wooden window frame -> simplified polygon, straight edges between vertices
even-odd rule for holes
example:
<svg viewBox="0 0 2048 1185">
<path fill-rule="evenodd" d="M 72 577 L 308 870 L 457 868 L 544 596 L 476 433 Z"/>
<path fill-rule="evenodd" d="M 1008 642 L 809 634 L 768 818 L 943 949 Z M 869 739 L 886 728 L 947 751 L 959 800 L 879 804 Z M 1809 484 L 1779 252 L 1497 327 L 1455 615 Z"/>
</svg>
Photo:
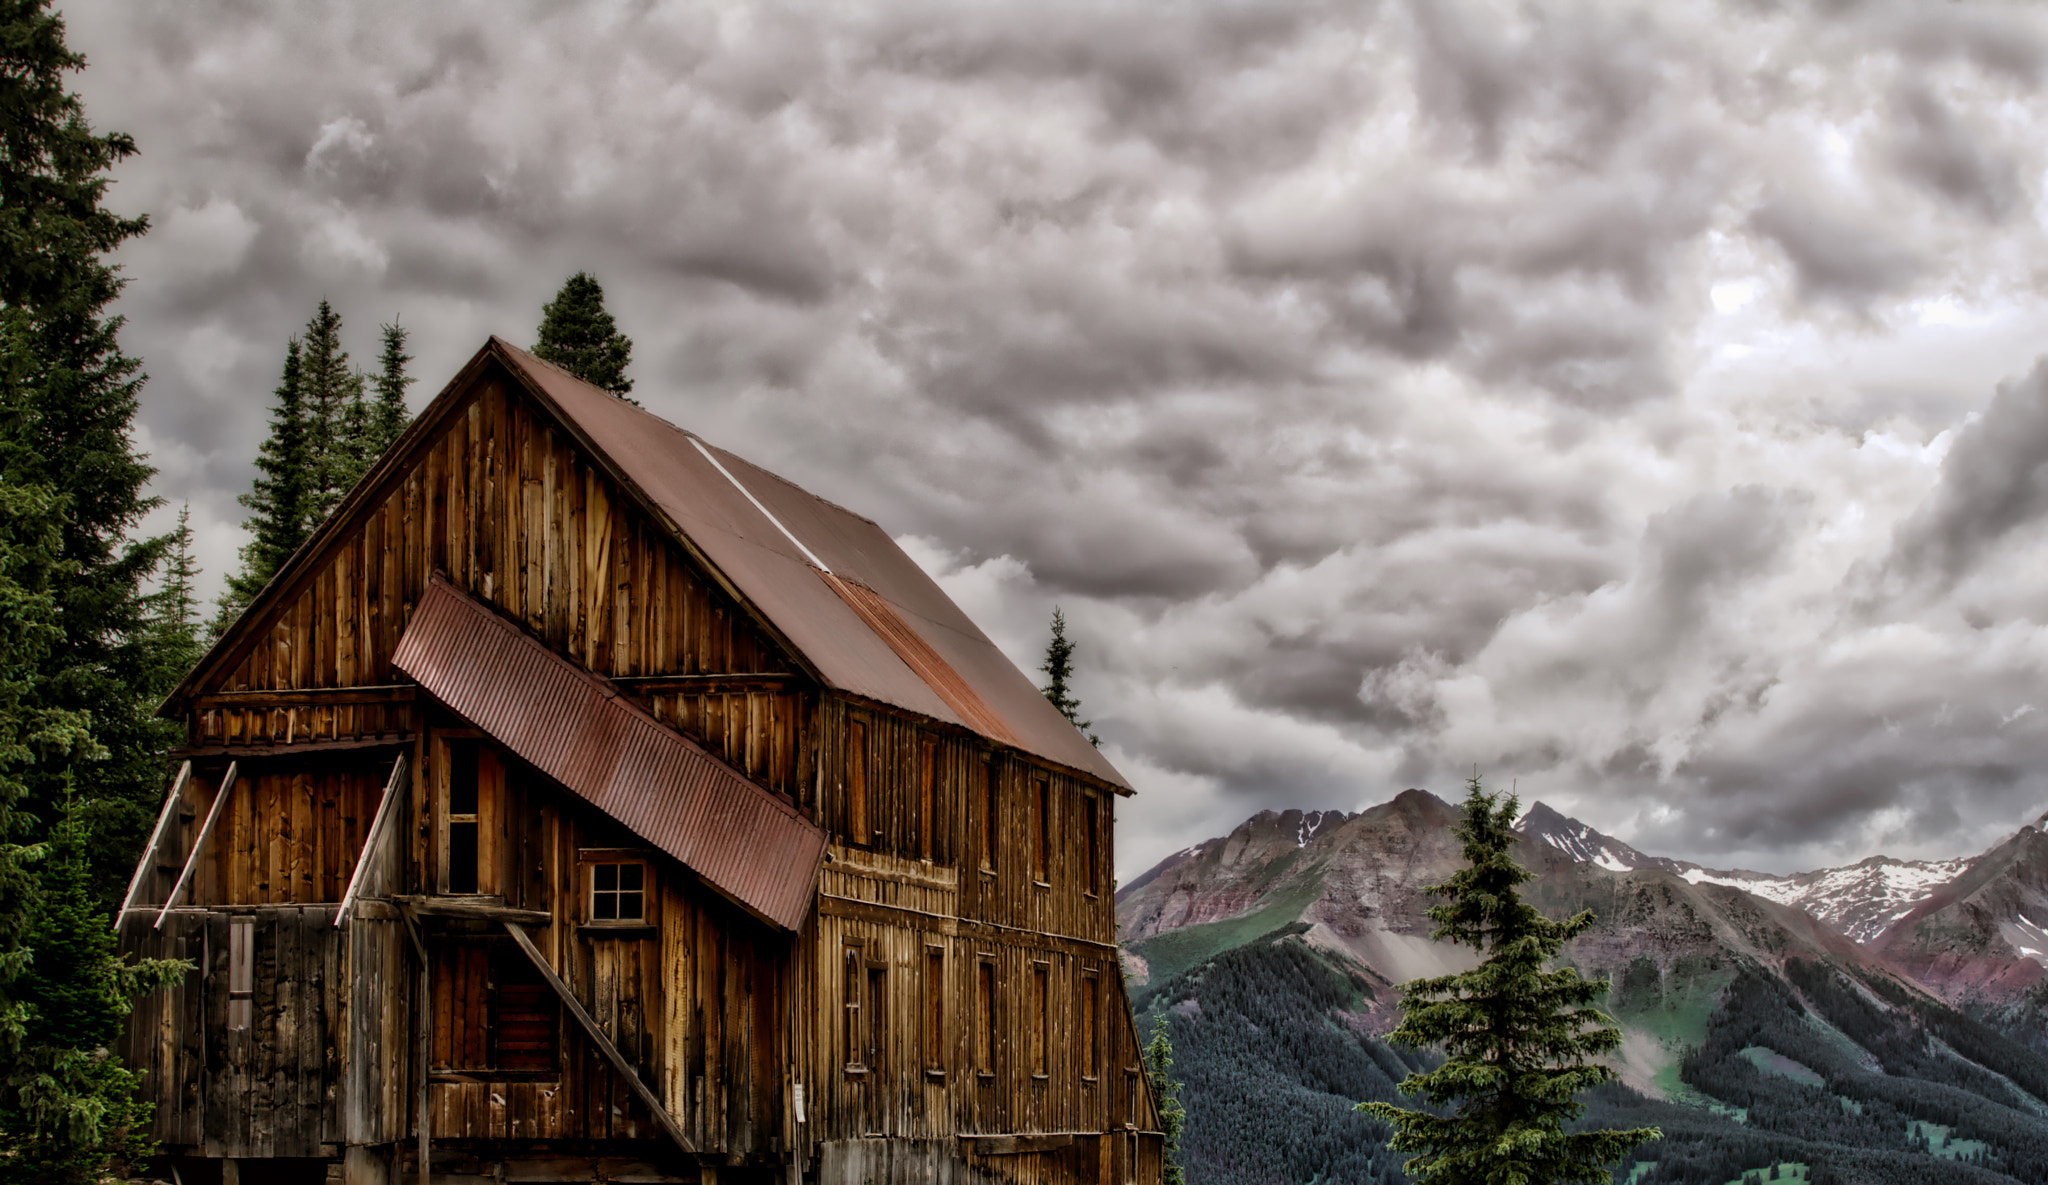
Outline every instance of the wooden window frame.
<svg viewBox="0 0 2048 1185">
<path fill-rule="evenodd" d="M 862 939 L 845 937 L 842 941 L 842 987 L 843 1017 L 842 1034 L 845 1045 L 845 1072 L 850 1076 L 864 1076 L 869 1068 L 863 1059 L 865 1030 L 862 1013 L 865 984 L 866 960 Z"/>
<path fill-rule="evenodd" d="M 999 870 L 998 857 L 1000 846 L 999 820 L 1000 816 L 1000 784 L 993 761 L 984 756 L 978 763 L 979 777 L 979 800 L 975 805 L 976 811 L 981 817 L 979 871 L 987 876 L 996 876 Z"/>
<path fill-rule="evenodd" d="M 1080 1078 L 1084 1085 L 1093 1086 L 1099 1082 L 1102 1063 L 1101 1050 L 1103 1010 L 1100 973 L 1097 967 L 1083 967 L 1081 978 L 1081 1014 L 1079 1026 L 1082 1046 Z"/>
<path fill-rule="evenodd" d="M 863 716 L 849 716 L 847 724 L 847 743 L 845 757 L 845 775 L 848 842 L 854 846 L 868 848 L 873 847 L 875 830 L 868 781 L 868 722 Z"/>
<path fill-rule="evenodd" d="M 255 920 L 254 915 L 236 914 L 228 918 L 227 987 L 227 1028 L 230 1033 L 246 1032 L 253 1024 Z"/>
<path fill-rule="evenodd" d="M 997 1057 L 1000 1051 L 1000 1030 L 997 1017 L 1000 999 L 1000 987 L 996 954 L 985 952 L 976 957 L 975 1043 L 973 1053 L 977 1078 L 990 1082 L 995 1078 Z"/>
<path fill-rule="evenodd" d="M 945 1004 L 945 946 L 928 944 L 925 948 L 923 1017 L 923 1067 L 926 1077 L 942 1081 L 946 1075 Z"/>
<path fill-rule="evenodd" d="M 596 933 L 642 933 L 653 930 L 656 925 L 657 881 L 654 863 L 647 853 L 634 849 L 583 849 L 578 855 L 582 929 Z M 598 869 L 610 867 L 623 868 L 636 865 L 640 870 L 641 914 L 637 917 L 601 918 L 597 916 Z"/>
<path fill-rule="evenodd" d="M 935 815 L 939 798 L 936 787 L 938 759 L 938 747 L 936 741 L 927 738 L 920 745 L 918 778 L 919 786 L 918 833 L 918 859 L 928 864 L 933 862 L 935 855 Z"/>
<path fill-rule="evenodd" d="M 1033 1015 L 1031 1059 L 1032 1070 L 1030 1076 L 1033 1081 L 1042 1082 L 1049 1079 L 1052 1060 L 1051 1049 L 1052 1034 L 1051 1015 L 1052 1006 L 1050 963 L 1045 960 L 1034 960 L 1032 966 L 1031 990 Z"/>
<path fill-rule="evenodd" d="M 1099 898 L 1102 880 L 1101 873 L 1102 862 L 1101 857 L 1102 816 L 1105 803 L 1101 795 L 1093 790 L 1084 790 L 1083 797 L 1086 855 L 1084 895 L 1089 898 Z"/>
<path fill-rule="evenodd" d="M 1032 875 L 1034 885 L 1040 888 L 1050 888 L 1052 835 L 1051 816 L 1052 795 L 1050 777 L 1039 774 L 1031 779 L 1031 807 L 1033 814 L 1033 824 L 1031 836 L 1032 850 Z"/>
</svg>

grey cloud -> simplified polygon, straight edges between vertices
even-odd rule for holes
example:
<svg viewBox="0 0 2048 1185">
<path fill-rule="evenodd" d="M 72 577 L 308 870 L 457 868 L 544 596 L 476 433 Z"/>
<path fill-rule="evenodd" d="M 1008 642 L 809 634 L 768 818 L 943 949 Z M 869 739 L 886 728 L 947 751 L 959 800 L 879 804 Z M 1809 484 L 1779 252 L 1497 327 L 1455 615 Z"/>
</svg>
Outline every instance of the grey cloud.
<svg viewBox="0 0 2048 1185">
<path fill-rule="evenodd" d="M 1987 221 L 1996 222 L 2008 217 L 2024 196 L 2013 160 L 1991 148 L 1942 101 L 1920 85 L 1903 86 L 1894 101 L 1900 124 L 1890 151 L 1901 173 Z"/>
<path fill-rule="evenodd" d="M 1886 566 L 1891 572 L 1908 579 L 1952 583 L 1979 563 L 1996 560 L 1993 547 L 2021 528 L 2038 523 L 2048 512 L 2048 361 L 2040 361 L 2027 375 L 2002 384 L 1981 415 L 1958 430 L 1943 461 L 1939 483 L 1920 507 L 1900 525 Z"/>
<path fill-rule="evenodd" d="M 1920 271 L 1921 261 L 1896 231 L 1876 222 L 1854 220 L 1823 209 L 1807 200 L 1783 193 L 1760 206 L 1750 218 L 1751 225 L 1781 248 L 1796 270 L 1800 295 L 1808 301 L 1831 301 L 1860 311 L 1876 298 L 1910 282 Z"/>
<path fill-rule="evenodd" d="M 1894 357 L 1946 332 L 1993 374 L 2048 308 L 2031 295 L 2048 260 L 2026 208 L 2048 144 L 2040 11 L 1977 5 L 1679 9 L 1668 6 L 933 4 L 565 7 L 550 5 L 134 6 L 71 0 L 89 113 L 141 142 L 113 192 L 164 229 L 127 251 L 126 344 L 148 362 L 142 427 L 172 501 L 192 500 L 219 580 L 284 341 L 326 295 L 359 362 L 393 315 L 414 329 L 422 400 L 492 331 L 521 341 L 566 273 L 596 270 L 636 348 L 637 393 L 653 408 L 951 557 L 949 579 L 1029 666 L 1055 601 L 1086 639 L 1086 709 L 1134 767 L 1166 780 L 1127 812 L 1126 853 L 1175 830 L 1188 794 L 1219 820 L 1272 805 L 1352 806 L 1412 784 L 1451 789 L 1469 761 L 1581 794 L 1584 817 L 1771 862 L 1861 843 L 1894 814 L 1962 845 L 2031 792 L 2040 743 L 2021 707 L 2043 673 L 1993 654 L 2028 654 L 2041 484 L 2026 462 L 2048 429 L 2002 394 L 1936 469 L 1920 450 L 1985 390 L 1928 360 L 1872 378 L 1866 351 Z M 1837 602 L 1856 565 L 1918 582 L 1915 597 Z"/>
</svg>

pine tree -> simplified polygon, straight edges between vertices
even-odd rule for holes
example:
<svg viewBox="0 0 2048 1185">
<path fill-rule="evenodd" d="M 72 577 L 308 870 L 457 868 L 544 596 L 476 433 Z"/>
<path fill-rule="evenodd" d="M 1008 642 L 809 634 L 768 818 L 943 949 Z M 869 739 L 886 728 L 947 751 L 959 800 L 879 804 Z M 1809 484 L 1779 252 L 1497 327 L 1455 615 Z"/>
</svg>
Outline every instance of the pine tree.
<svg viewBox="0 0 2048 1185">
<path fill-rule="evenodd" d="M 1179 1099 L 1180 1083 L 1170 1074 L 1173 1063 L 1172 1047 L 1168 1032 L 1168 1017 L 1161 1015 L 1156 1018 L 1151 1039 L 1143 1051 L 1143 1062 L 1160 1120 L 1163 1137 L 1163 1158 L 1162 1185 L 1183 1185 L 1183 1170 L 1179 1162 L 1180 1139 L 1185 1120 L 1185 1111 Z"/>
<path fill-rule="evenodd" d="M 177 526 L 169 537 L 171 546 L 165 564 L 163 583 L 150 598 L 150 627 L 160 640 L 155 652 L 164 668 L 159 677 L 161 683 L 176 683 L 196 664 L 202 653 L 201 622 L 196 586 L 200 570 L 193 554 L 193 533 L 189 526 L 189 503 L 180 508 Z"/>
<path fill-rule="evenodd" d="M 63 22 L 43 0 L 0 0 L 0 482 L 45 491 L 61 517 L 48 588 L 61 632 L 41 654 L 27 693 L 35 711 L 53 719 L 70 712 L 90 721 L 92 760 L 73 761 L 69 750 L 43 749 L 18 774 L 26 790 L 17 838 L 40 839 L 55 824 L 67 786 L 75 786 L 82 814 L 99 838 L 90 857 L 103 902 L 118 893 L 160 796 L 161 761 L 173 729 L 153 715 L 161 693 L 143 587 L 168 547 L 167 539 L 139 536 L 142 519 L 158 502 L 144 491 L 154 471 L 133 443 L 133 424 L 141 378 L 138 361 L 122 353 L 117 338 L 122 321 L 105 310 L 124 283 L 105 255 L 148 227 L 146 218 L 123 218 L 103 208 L 110 166 L 136 152 L 130 136 L 95 133 L 63 76 L 85 64 L 65 43 Z"/>
<path fill-rule="evenodd" d="M 107 1051 L 117 1042 L 135 997 L 176 982 L 191 966 L 180 960 L 147 960 L 128 965 L 116 955 L 117 938 L 105 911 L 95 901 L 85 855 L 91 844 L 75 813 L 68 810 L 39 865 L 39 911 L 27 937 L 30 960 L 16 987 L 22 1032 L 0 1105 L 0 1182 L 97 1182 L 105 1179 L 110 1159 L 137 1165 L 151 1148 L 143 1128 L 150 1107 L 135 1096 L 140 1077 Z"/>
<path fill-rule="evenodd" d="M 1420 1185 L 1556 1185 L 1606 1182 L 1610 1164 L 1641 1142 L 1659 1137 L 1658 1129 L 1564 1131 L 1585 1110 L 1575 1096 L 1616 1077 L 1613 1070 L 1592 1060 L 1617 1049 L 1621 1037 L 1610 1019 L 1592 1006 L 1608 987 L 1604 981 L 1581 979 L 1575 969 L 1543 970 L 1568 941 L 1593 923 L 1591 911 L 1555 923 L 1521 900 L 1517 887 L 1533 876 L 1511 858 L 1518 802 L 1486 793 L 1476 776 L 1470 780 L 1459 835 L 1469 867 L 1425 891 L 1446 899 L 1427 914 L 1438 925 L 1431 938 L 1472 946 L 1485 956 L 1475 970 L 1403 984 L 1404 1017 L 1391 1036 L 1405 1045 L 1439 1047 L 1448 1057 L 1436 1070 L 1408 1075 L 1400 1089 L 1446 1114 L 1402 1109 L 1386 1103 L 1362 1103 L 1358 1108 L 1394 1125 L 1393 1150 L 1420 1153 L 1403 1166 Z"/>
<path fill-rule="evenodd" d="M 363 376 L 349 365 L 349 356 L 340 343 L 341 318 L 324 298 L 302 332 L 300 381 L 312 479 L 308 500 L 308 534 L 319 525 L 340 501 L 361 469 L 359 442 L 367 419 L 363 401 Z"/>
<path fill-rule="evenodd" d="M 308 536 L 312 527 L 316 470 L 311 423 L 306 409 L 299 338 L 289 340 L 279 386 L 275 388 L 269 435 L 260 447 L 255 465 L 258 472 L 250 490 L 238 497 L 238 502 L 253 513 L 241 525 L 252 534 L 249 542 L 240 549 L 241 570 L 228 576 L 215 626 L 217 633 L 237 616 Z"/>
<path fill-rule="evenodd" d="M 1093 722 L 1080 718 L 1078 699 L 1071 694 L 1068 683 L 1073 671 L 1072 661 L 1075 645 L 1066 637 L 1063 611 L 1057 605 L 1053 612 L 1050 637 L 1044 661 L 1039 669 L 1048 675 L 1050 681 L 1040 691 L 1093 745 L 1099 747 L 1100 739 L 1091 731 Z"/>
<path fill-rule="evenodd" d="M 625 398 L 632 389 L 634 381 L 624 374 L 631 355 L 631 340 L 619 333 L 603 302 L 603 291 L 596 278 L 580 271 L 567 280 L 552 300 L 545 306 L 532 353 L 587 382 Z"/>
<path fill-rule="evenodd" d="M 370 421 L 369 454 L 372 459 L 381 456 L 402 434 L 409 420 L 406 405 L 406 388 L 416 381 L 406 370 L 413 357 L 405 352 L 408 334 L 395 320 L 381 327 L 383 348 L 380 358 L 380 371 L 374 382 L 376 398 Z"/>
</svg>

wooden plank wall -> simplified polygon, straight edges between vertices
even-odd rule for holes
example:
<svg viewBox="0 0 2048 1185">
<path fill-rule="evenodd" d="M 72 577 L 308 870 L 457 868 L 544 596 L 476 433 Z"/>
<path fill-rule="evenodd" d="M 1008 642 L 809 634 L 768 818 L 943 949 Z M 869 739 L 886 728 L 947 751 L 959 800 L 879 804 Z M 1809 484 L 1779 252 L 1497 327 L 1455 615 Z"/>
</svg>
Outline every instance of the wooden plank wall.
<svg viewBox="0 0 2048 1185">
<path fill-rule="evenodd" d="M 240 1032 L 229 1031 L 229 931 L 234 915 L 217 910 L 204 915 L 205 960 L 202 972 L 204 1073 L 200 1146 L 208 1157 L 311 1157 L 343 1139 L 338 1092 L 328 1089 L 328 1067 L 338 1064 L 338 1039 L 345 1031 L 346 971 L 343 944 L 335 939 L 332 906 L 265 907 L 254 911 L 252 1022 Z"/>
<path fill-rule="evenodd" d="M 325 765 L 310 765 L 310 756 L 283 764 L 271 761 L 242 764 L 231 798 L 215 827 L 186 903 L 199 906 L 337 903 L 341 898 L 360 852 L 394 756 L 385 753 L 373 759 L 351 754 L 336 754 Z M 209 773 L 209 790 L 218 783 L 218 770 Z"/>
<path fill-rule="evenodd" d="M 788 941 L 704 887 L 680 864 L 638 842 L 588 805 L 556 789 L 506 756 L 499 774 L 479 779 L 489 879 L 478 887 L 502 895 L 509 906 L 551 912 L 554 921 L 532 931 L 536 944 L 617 1046 L 636 1063 L 700 1150 L 757 1158 L 789 1145 L 786 1125 L 780 1120 L 787 1055 L 780 1025 L 787 993 Z M 456 974 L 457 950 L 475 951 L 473 971 L 503 939 L 501 932 L 462 923 L 429 922 L 428 940 L 437 964 L 434 1064 L 444 1070 L 429 1087 L 434 1139 L 662 1139 L 660 1130 L 572 1019 L 561 1016 L 557 1075 L 498 1075 L 476 1068 L 488 1023 L 488 987 Z M 589 864 L 645 859 L 651 878 L 645 925 L 613 928 L 587 924 Z M 430 819 L 445 752 L 438 731 L 425 741 L 411 809 Z M 423 839 L 413 841 L 423 855 L 413 874 L 425 879 L 433 865 Z"/>
<path fill-rule="evenodd" d="M 674 543 L 525 402 L 495 378 L 482 382 L 331 541 L 218 678 L 193 710 L 192 743 L 250 744 L 360 736 L 411 730 L 411 704 L 328 702 L 300 709 L 241 695 L 247 691 L 382 687 L 399 679 L 389 662 L 408 615 L 435 570 L 530 629 L 553 649 L 602 676 L 626 679 L 672 676 L 698 681 L 649 688 L 642 702 L 772 789 L 801 799 L 812 780 L 798 756 L 812 701 L 788 679 L 705 680 L 710 675 L 786 676 L 790 667 L 722 590 L 700 576 Z"/>
</svg>

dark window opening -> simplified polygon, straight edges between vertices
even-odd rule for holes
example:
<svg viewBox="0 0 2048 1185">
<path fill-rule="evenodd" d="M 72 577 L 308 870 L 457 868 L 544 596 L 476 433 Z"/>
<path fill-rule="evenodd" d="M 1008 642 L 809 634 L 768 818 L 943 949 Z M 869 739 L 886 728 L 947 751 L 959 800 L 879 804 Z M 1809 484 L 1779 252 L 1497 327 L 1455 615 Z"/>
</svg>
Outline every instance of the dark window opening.
<svg viewBox="0 0 2048 1185">
<path fill-rule="evenodd" d="M 866 760 L 866 729 L 864 721 L 854 720 L 849 722 L 846 761 L 846 778 L 848 809 L 847 831 L 850 842 L 860 845 L 869 845 L 874 838 L 867 793 Z"/>
<path fill-rule="evenodd" d="M 934 858 L 934 842 L 936 798 L 935 787 L 937 759 L 936 746 L 933 742 L 927 741 L 922 744 L 919 777 L 919 809 L 918 813 L 919 859 L 929 862 Z"/>
<path fill-rule="evenodd" d="M 1100 817 L 1102 801 L 1098 796 L 1090 795 L 1084 799 L 1086 860 L 1084 891 L 1091 896 L 1100 892 Z"/>
<path fill-rule="evenodd" d="M 863 1072 L 867 1066 L 863 1060 L 863 1029 L 861 1023 L 861 993 L 863 960 L 858 944 L 849 944 L 843 948 L 843 998 L 844 1020 L 843 1033 L 846 1052 L 846 1065 L 849 1072 Z"/>
<path fill-rule="evenodd" d="M 1034 966 L 1033 983 L 1034 1024 L 1031 1035 L 1033 1077 L 1044 1077 L 1048 1074 L 1050 1038 L 1049 989 L 1049 970 L 1045 964 L 1041 963 Z"/>
<path fill-rule="evenodd" d="M 1100 996 L 1099 977 L 1092 972 L 1084 975 L 1082 985 L 1083 996 L 1082 1001 L 1081 1032 L 1082 1078 L 1092 1082 L 1099 1076 L 1099 1022 Z"/>
<path fill-rule="evenodd" d="M 473 740 L 450 740 L 445 745 L 447 764 L 445 891 L 452 894 L 474 894 L 479 892 L 479 743 Z"/>
<path fill-rule="evenodd" d="M 500 949 L 492 961 L 492 1015 L 491 1030 L 492 1063 L 497 1070 L 513 1073 L 545 1073 L 556 1069 L 560 1005 L 554 993 L 523 951 Z"/>
<path fill-rule="evenodd" d="M 995 966 L 993 960 L 985 959 L 977 964 L 977 1020 L 975 1050 L 976 1069 L 980 1074 L 991 1075 L 995 1072 L 996 1027 L 996 1014 Z"/>
<path fill-rule="evenodd" d="M 927 1072 L 942 1073 L 945 1065 L 944 1033 L 945 961 L 943 947 L 928 947 L 926 951 L 924 1027 L 924 1061 Z"/>
<path fill-rule="evenodd" d="M 1050 790 L 1048 781 L 1042 777 L 1033 780 L 1033 801 L 1034 823 L 1032 838 L 1032 857 L 1033 879 L 1040 884 L 1049 883 L 1050 819 Z"/>
<path fill-rule="evenodd" d="M 638 863 L 593 864 L 590 919 L 594 922 L 640 922 L 645 920 L 645 865 Z"/>
<path fill-rule="evenodd" d="M 870 1069 L 879 1073 L 885 1068 L 888 1045 L 888 975 L 886 965 L 878 963 L 869 963 L 866 972 L 867 993 L 866 1038 L 867 1046 L 862 1063 Z"/>
<path fill-rule="evenodd" d="M 999 839 L 998 806 L 998 787 L 989 761 L 981 761 L 979 765 L 980 793 L 980 804 L 982 814 L 980 868 L 993 872 L 996 868 L 996 854 Z"/>
</svg>

